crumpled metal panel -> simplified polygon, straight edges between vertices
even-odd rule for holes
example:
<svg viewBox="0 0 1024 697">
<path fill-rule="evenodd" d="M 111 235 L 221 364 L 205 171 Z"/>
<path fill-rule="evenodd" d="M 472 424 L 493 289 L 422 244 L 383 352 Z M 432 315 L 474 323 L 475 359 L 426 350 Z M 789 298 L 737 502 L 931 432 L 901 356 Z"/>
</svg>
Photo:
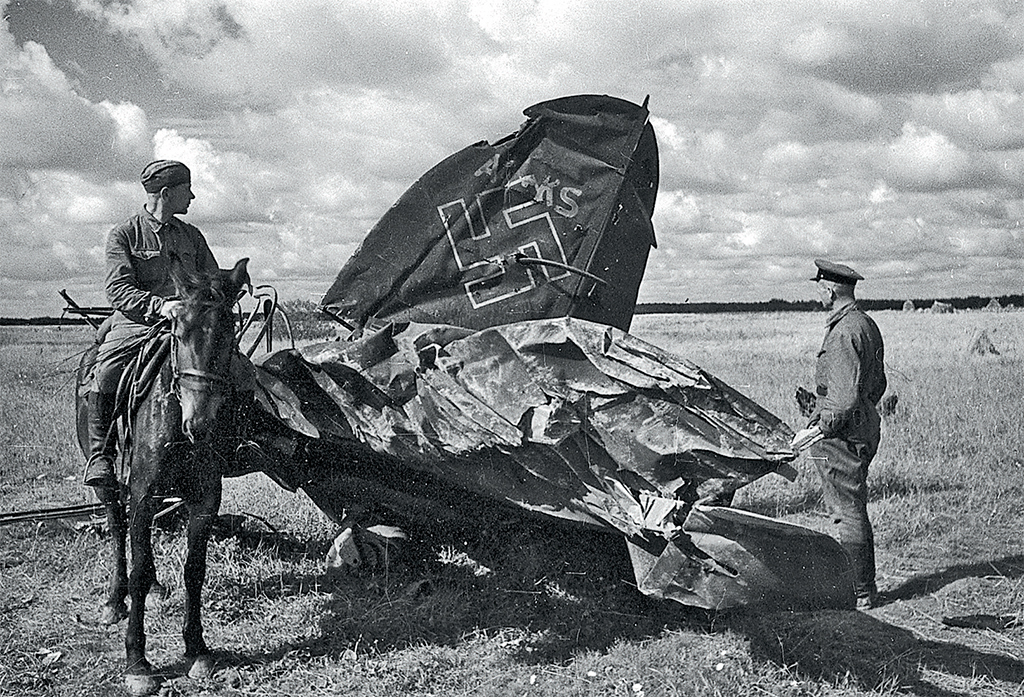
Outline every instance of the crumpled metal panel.
<svg viewBox="0 0 1024 697">
<path fill-rule="evenodd" d="M 696 505 L 690 509 L 682 525 L 667 541 L 628 540 L 639 590 L 654 597 L 676 600 L 684 604 L 719 610 L 752 605 L 782 606 L 796 609 L 853 608 L 855 600 L 853 577 L 848 557 L 839 544 L 830 537 L 803 527 L 736 509 Z"/>
<path fill-rule="evenodd" d="M 713 608 L 777 599 L 786 586 L 770 579 L 785 577 L 788 559 L 805 566 L 826 550 L 824 571 L 789 569 L 817 582 L 834 576 L 842 550 L 829 537 L 793 526 L 730 514 L 696 517 L 695 502 L 709 491 L 730 491 L 772 472 L 785 472 L 794 455 L 788 447 L 793 433 L 785 423 L 696 365 L 617 329 L 570 317 L 520 322 L 474 331 L 437 325 L 397 324 L 356 342 L 334 342 L 273 354 L 260 362 L 261 403 L 271 407 L 276 418 L 300 434 L 357 445 L 392 458 L 396 467 L 425 471 L 454 486 L 546 515 L 616 530 L 630 541 L 641 589 L 646 593 Z M 830 590 L 824 596 L 832 606 L 846 602 Z M 788 556 L 778 550 L 791 546 L 799 551 Z M 740 591 L 751 578 L 755 588 Z"/>
</svg>

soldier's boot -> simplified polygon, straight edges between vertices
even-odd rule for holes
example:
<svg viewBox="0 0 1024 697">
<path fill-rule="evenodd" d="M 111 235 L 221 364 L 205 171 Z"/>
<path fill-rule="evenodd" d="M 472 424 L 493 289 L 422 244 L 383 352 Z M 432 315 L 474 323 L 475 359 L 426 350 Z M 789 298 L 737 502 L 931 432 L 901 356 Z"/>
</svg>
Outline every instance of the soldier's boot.
<svg viewBox="0 0 1024 697">
<path fill-rule="evenodd" d="M 115 395 L 91 391 L 88 396 L 88 437 L 90 452 L 85 471 L 84 478 L 85 485 L 100 488 L 114 489 L 118 487 L 118 483 L 114 465 L 116 455 L 117 437 L 113 427 L 115 400 Z"/>
<path fill-rule="evenodd" d="M 878 606 L 879 598 L 875 581 L 875 566 L 873 544 L 855 544 L 845 543 L 842 545 L 849 555 L 850 555 L 855 579 L 855 587 L 856 609 L 861 610 L 871 609 Z"/>
</svg>

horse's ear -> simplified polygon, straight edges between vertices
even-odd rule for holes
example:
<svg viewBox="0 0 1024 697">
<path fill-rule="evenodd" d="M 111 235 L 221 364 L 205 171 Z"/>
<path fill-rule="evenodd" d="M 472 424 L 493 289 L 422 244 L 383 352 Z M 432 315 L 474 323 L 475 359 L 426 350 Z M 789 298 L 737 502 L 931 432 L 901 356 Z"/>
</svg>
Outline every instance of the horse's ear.
<svg viewBox="0 0 1024 697">
<path fill-rule="evenodd" d="M 240 289 L 244 286 L 251 287 L 251 281 L 247 269 L 248 258 L 242 258 L 236 262 L 229 275 L 230 280 L 233 286 Z"/>
</svg>

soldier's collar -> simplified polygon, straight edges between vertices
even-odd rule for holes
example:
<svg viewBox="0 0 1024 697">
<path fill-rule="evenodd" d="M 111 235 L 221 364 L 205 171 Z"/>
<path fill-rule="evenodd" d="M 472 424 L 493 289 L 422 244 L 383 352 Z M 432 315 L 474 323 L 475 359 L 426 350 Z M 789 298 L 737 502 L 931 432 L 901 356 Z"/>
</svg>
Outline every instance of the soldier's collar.
<svg viewBox="0 0 1024 697">
<path fill-rule="evenodd" d="M 158 219 L 144 206 L 142 215 L 144 220 L 150 225 L 152 231 L 156 232 L 165 226 L 175 230 L 179 229 L 181 222 L 174 215 L 165 222 L 162 222 Z"/>
<path fill-rule="evenodd" d="M 839 307 L 832 310 L 826 319 L 826 326 L 831 327 L 838 323 L 840 320 L 852 311 L 858 309 L 856 299 Z"/>
</svg>

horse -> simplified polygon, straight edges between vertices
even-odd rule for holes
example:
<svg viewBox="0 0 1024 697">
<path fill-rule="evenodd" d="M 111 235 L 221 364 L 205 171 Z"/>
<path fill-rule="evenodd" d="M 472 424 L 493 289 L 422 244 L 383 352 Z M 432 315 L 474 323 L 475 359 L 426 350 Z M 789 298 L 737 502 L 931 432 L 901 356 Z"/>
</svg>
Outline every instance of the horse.
<svg viewBox="0 0 1024 697">
<path fill-rule="evenodd" d="M 133 696 L 157 693 L 164 678 L 146 658 L 145 599 L 156 579 L 150 527 L 165 495 L 179 496 L 188 510 L 187 553 L 184 568 L 185 612 L 183 634 L 186 661 L 190 661 L 189 677 L 210 677 L 214 667 L 213 655 L 204 640 L 201 619 L 201 594 L 205 577 L 208 540 L 221 503 L 222 481 L 233 456 L 238 402 L 230 370 L 236 351 L 234 306 L 243 289 L 250 285 L 244 258 L 229 270 L 221 270 L 208 278 L 188 277 L 173 263 L 171 274 L 183 306 L 170 324 L 169 347 L 153 382 L 133 412 L 127 456 L 129 464 L 127 482 L 121 489 L 96 489 L 98 497 L 104 505 L 111 539 L 114 568 L 98 621 L 111 625 L 127 617 L 125 685 Z M 132 562 L 129 576 L 126 557 L 126 534 L 130 541 Z"/>
</svg>

